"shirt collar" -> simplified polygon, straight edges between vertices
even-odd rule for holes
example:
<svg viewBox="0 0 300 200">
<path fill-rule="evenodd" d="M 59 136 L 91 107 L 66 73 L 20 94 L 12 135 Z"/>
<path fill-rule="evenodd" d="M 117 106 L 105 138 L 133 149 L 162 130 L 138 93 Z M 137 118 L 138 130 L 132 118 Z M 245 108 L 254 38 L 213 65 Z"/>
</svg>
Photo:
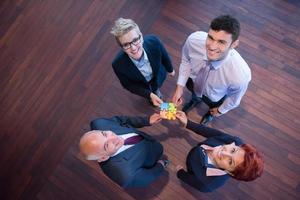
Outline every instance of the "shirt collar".
<svg viewBox="0 0 300 200">
<path fill-rule="evenodd" d="M 143 53 L 141 59 L 140 60 L 136 60 L 130 57 L 129 57 L 136 66 L 143 66 L 145 63 L 149 61 L 149 60 L 146 53 L 144 49 L 143 48 Z"/>
<path fill-rule="evenodd" d="M 227 172 L 218 168 L 214 166 L 212 162 L 208 156 L 208 153 L 207 155 L 206 151 L 210 151 L 214 148 L 213 147 L 203 144 L 201 146 L 203 152 L 205 156 L 206 175 L 209 176 L 219 176 L 226 175 L 227 173 Z"/>
<path fill-rule="evenodd" d="M 132 146 L 134 145 L 122 145 L 124 146 L 120 147 L 116 153 L 110 156 L 111 157 L 113 157 L 117 155 L 127 149 L 131 147 Z M 133 133 L 126 133 L 128 134 L 119 135 L 117 136 L 123 138 L 124 140 L 128 138 L 139 134 Z"/>
<path fill-rule="evenodd" d="M 213 69 L 215 70 L 219 69 L 222 65 L 228 58 L 230 53 L 231 53 L 231 49 L 230 49 L 227 55 L 223 59 L 215 61 L 210 61 L 210 63 Z M 207 62 L 209 62 L 208 57 L 207 59 L 207 55 L 206 55 L 204 60 Z"/>
</svg>

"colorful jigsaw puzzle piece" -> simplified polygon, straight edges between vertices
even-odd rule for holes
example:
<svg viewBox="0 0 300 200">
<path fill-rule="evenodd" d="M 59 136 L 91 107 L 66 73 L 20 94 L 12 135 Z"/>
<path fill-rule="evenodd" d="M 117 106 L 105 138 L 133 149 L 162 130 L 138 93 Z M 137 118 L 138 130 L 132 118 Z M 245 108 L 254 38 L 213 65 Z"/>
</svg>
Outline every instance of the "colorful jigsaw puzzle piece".
<svg viewBox="0 0 300 200">
<path fill-rule="evenodd" d="M 160 115 L 163 119 L 174 120 L 176 119 L 176 112 L 177 110 L 175 104 L 171 103 L 162 103 L 160 106 Z"/>
<path fill-rule="evenodd" d="M 160 109 L 163 110 L 168 110 L 168 103 L 163 103 L 160 105 Z"/>
</svg>

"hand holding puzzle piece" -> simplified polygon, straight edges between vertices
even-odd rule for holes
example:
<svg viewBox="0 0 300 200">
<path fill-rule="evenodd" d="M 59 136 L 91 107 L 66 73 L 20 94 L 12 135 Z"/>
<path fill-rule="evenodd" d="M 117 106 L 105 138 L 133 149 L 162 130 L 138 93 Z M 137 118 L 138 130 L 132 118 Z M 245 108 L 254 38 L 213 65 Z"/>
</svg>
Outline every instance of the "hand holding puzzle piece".
<svg viewBox="0 0 300 200">
<path fill-rule="evenodd" d="M 161 118 L 171 120 L 175 120 L 176 118 L 176 114 L 177 108 L 176 110 L 175 104 L 171 103 L 162 103 L 160 106 L 160 114 Z"/>
</svg>

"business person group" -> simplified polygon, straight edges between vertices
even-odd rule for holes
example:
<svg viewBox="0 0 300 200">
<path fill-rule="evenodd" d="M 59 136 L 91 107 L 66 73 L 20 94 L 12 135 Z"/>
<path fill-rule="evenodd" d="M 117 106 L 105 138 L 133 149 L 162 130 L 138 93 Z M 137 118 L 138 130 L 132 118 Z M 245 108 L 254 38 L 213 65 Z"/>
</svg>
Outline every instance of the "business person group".
<svg viewBox="0 0 300 200">
<path fill-rule="evenodd" d="M 176 165 L 177 177 L 185 183 L 203 192 L 211 192 L 222 186 L 230 177 L 242 181 L 250 181 L 254 180 L 262 175 L 264 165 L 261 153 L 252 145 L 245 142 L 240 138 L 206 126 L 214 118 L 224 114 L 237 107 L 246 91 L 251 78 L 251 70 L 245 61 L 235 49 L 239 43 L 240 22 L 230 15 L 221 15 L 212 20 L 208 32 L 197 31 L 188 36 L 182 48 L 182 57 L 180 65 L 176 89 L 171 100 L 177 107 L 184 103 L 182 96 L 185 85 L 191 93 L 191 99 L 183 105 L 182 111 L 177 111 L 176 118 L 184 127 L 206 138 L 190 150 L 186 159 L 186 167 Z M 163 152 L 163 146 L 151 136 L 137 129 L 146 126 L 150 126 L 163 120 L 159 114 L 155 113 L 148 117 L 138 117 L 118 116 L 96 119 L 91 122 L 91 130 L 81 137 L 79 145 L 80 150 L 87 160 L 93 160 L 97 161 L 105 174 L 123 188 L 136 187 L 145 187 L 157 179 L 168 166 L 169 161 L 162 158 Z M 171 60 L 166 49 L 158 37 L 154 35 L 143 36 L 137 24 L 131 19 L 118 18 L 111 31 L 121 49 L 112 62 L 112 67 L 122 86 L 132 93 L 147 99 L 152 106 L 159 106 L 163 101 L 163 96 L 160 89 L 168 75 L 174 78 L 175 72 Z M 208 105 L 209 109 L 200 122 L 193 122 L 187 118 L 186 113 L 202 101 Z"/>
</svg>

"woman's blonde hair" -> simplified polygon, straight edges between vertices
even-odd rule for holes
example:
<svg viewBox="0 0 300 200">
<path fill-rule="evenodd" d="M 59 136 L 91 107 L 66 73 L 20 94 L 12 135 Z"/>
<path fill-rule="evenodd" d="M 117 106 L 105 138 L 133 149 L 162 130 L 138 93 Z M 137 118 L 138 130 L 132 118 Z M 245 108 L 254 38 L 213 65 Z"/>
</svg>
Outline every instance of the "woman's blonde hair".
<svg viewBox="0 0 300 200">
<path fill-rule="evenodd" d="M 134 29 L 136 30 L 138 34 L 142 35 L 140 30 L 137 24 L 131 19 L 128 19 L 120 18 L 116 20 L 114 25 L 111 30 L 110 33 L 116 37 L 116 39 L 120 37 L 125 34 Z"/>
</svg>

